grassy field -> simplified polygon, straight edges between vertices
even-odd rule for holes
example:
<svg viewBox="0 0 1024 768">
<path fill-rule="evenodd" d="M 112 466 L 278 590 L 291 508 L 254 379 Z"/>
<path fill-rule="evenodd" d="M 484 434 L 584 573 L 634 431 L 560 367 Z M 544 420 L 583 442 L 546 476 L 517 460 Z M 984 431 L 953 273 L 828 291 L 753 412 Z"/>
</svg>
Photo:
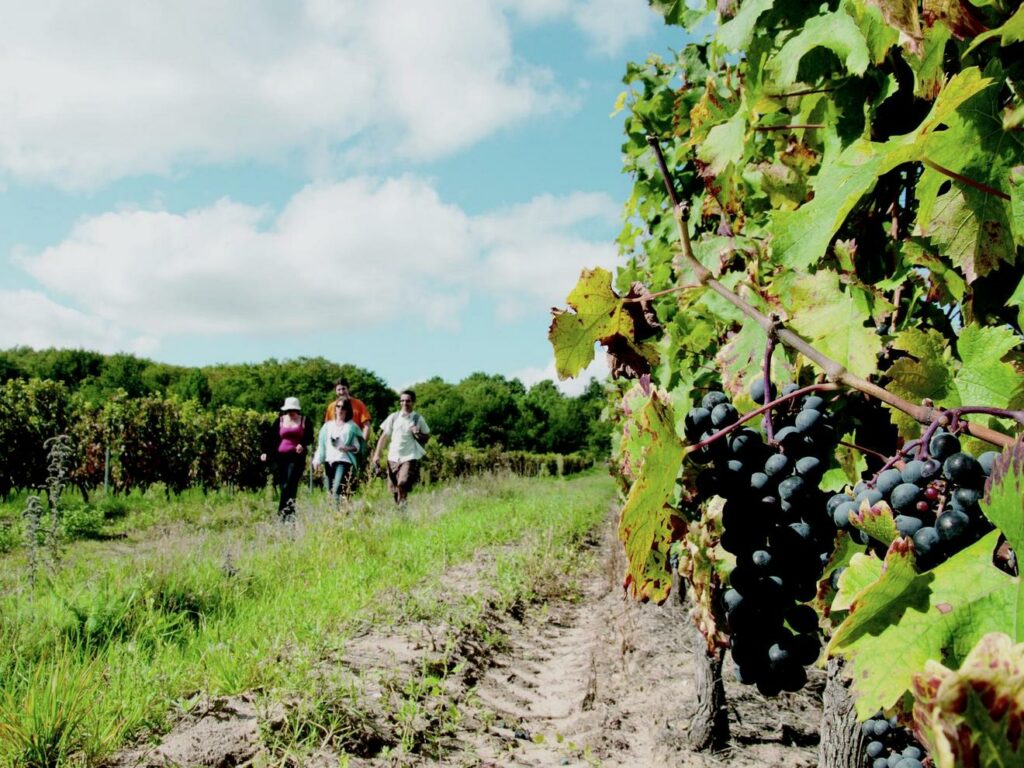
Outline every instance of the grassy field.
<svg viewBox="0 0 1024 768">
<path fill-rule="evenodd" d="M 438 616 L 451 623 L 479 621 L 482 609 L 476 593 L 457 600 L 466 563 L 487 563 L 481 577 L 497 601 L 523 600 L 538 590 L 566 590 L 582 538 L 604 518 L 613 490 L 609 479 L 593 474 L 571 479 L 486 478 L 421 492 L 400 512 L 375 488 L 340 515 L 317 496 L 301 495 L 298 523 L 285 525 L 275 522 L 272 501 L 265 496 L 195 496 L 169 502 L 158 496 L 99 501 L 90 506 L 119 504 L 100 541 L 78 541 L 66 547 L 57 569 L 40 566 L 34 587 L 28 581 L 30 550 L 21 547 L 0 558 L 0 763 L 30 766 L 96 764 L 136 734 L 161 732 L 196 696 L 255 691 L 294 708 L 319 664 L 342 653 L 355 628 L 409 618 L 410 612 Z M 298 727 L 291 738 L 300 743 L 305 731 Z M 333 717 L 330 707 L 321 706 L 323 717 Z"/>
</svg>

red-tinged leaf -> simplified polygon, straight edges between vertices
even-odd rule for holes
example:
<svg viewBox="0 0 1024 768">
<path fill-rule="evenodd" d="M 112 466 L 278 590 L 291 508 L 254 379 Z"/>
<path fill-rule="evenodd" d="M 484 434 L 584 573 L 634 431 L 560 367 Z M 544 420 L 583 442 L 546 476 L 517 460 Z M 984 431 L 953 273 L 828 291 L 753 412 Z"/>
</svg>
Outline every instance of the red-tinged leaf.
<svg viewBox="0 0 1024 768">
<path fill-rule="evenodd" d="M 685 522 L 676 509 L 671 506 L 676 480 L 684 454 L 684 448 L 675 433 L 673 412 L 658 393 L 654 393 L 646 406 L 645 418 L 637 420 L 637 428 L 645 434 L 636 438 L 646 440 L 640 474 L 631 488 L 620 515 L 619 535 L 625 546 L 628 563 L 625 584 L 631 595 L 638 599 L 662 602 L 668 597 L 671 585 L 668 557 L 671 544 L 681 539 L 685 531 Z"/>
<path fill-rule="evenodd" d="M 931 756 L 936 768 L 949 768 L 983 766 L 1018 766 L 1024 764 L 1021 738 L 1024 725 L 1024 644 L 1014 644 L 1010 637 L 1001 633 L 990 633 L 981 638 L 956 672 L 935 661 L 927 661 L 922 673 L 915 675 L 913 682 L 914 703 L 913 708 L 915 734 Z"/>
</svg>

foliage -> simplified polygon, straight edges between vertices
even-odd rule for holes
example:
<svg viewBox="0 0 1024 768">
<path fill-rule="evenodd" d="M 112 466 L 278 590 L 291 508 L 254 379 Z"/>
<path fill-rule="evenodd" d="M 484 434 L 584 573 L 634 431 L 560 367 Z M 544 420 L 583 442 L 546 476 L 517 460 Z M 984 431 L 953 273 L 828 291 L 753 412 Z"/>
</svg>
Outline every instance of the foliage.
<svg viewBox="0 0 1024 768">
<path fill-rule="evenodd" d="M 683 536 L 664 527 L 674 514 L 698 519 L 702 531 L 714 532 L 713 509 L 690 509 L 696 475 L 685 470 L 669 483 L 682 451 L 672 440 L 636 444 L 636 417 L 649 401 L 668 411 L 663 420 L 683 435 L 683 417 L 709 390 L 722 388 L 741 411 L 751 409 L 750 385 L 767 374 L 778 384 L 828 382 L 852 393 L 829 403 L 840 434 L 868 455 L 862 478 L 846 447 L 825 476 L 831 491 L 848 480 L 872 482 L 884 455 L 899 467 L 912 457 L 896 453 L 944 423 L 977 455 L 984 440 L 1005 448 L 1024 422 L 1024 327 L 1024 224 L 1021 180 L 1024 176 L 1024 71 L 1020 3 L 934 3 L 839 0 L 810 4 L 784 0 L 651 3 L 690 34 L 677 55 L 628 64 L 618 109 L 624 112 L 623 168 L 634 178 L 619 244 L 626 260 L 610 281 L 600 270 L 584 270 L 566 311 L 556 311 L 550 332 L 560 376 L 575 375 L 590 360 L 594 343 L 605 345 L 614 375 L 640 379 L 642 396 L 628 390 L 617 410 L 623 438 L 616 466 L 627 492 L 623 531 L 630 557 L 629 585 L 641 574 L 656 585 L 673 543 Z M 1019 643 L 1019 581 L 992 564 L 999 534 L 1019 553 L 1019 483 L 1010 471 L 982 505 L 997 531 L 930 571 L 921 569 L 909 538 L 892 541 L 883 564 L 873 547 L 853 557 L 831 614 L 822 602 L 833 652 L 851 656 L 862 717 L 902 702 L 928 660 L 958 666 L 988 631 L 1002 631 Z M 687 578 L 714 592 L 721 563 L 712 554 L 687 560 Z M 894 538 L 892 516 L 880 506 L 854 521 L 887 543 Z M 717 599 L 713 594 L 699 606 L 697 619 L 713 646 Z M 664 532 L 635 547 L 631 536 L 645 526 Z M 1016 517 L 1007 513 L 1000 498 L 1014 499 Z M 714 536 L 700 536 L 701 546 L 714 547 Z"/>
</svg>

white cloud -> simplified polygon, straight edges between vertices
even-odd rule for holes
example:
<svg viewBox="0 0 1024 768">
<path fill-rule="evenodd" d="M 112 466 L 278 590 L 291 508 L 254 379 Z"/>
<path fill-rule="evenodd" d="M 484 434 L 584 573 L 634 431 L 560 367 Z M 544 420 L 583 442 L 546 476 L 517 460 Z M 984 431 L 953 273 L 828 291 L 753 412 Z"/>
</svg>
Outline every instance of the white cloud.
<svg viewBox="0 0 1024 768">
<path fill-rule="evenodd" d="M 569 19 L 586 37 L 593 53 L 611 57 L 619 55 L 627 44 L 648 34 L 660 18 L 649 6 L 647 0 L 507 0 L 507 7 L 525 22 L 532 24 L 548 23 L 564 17 Z"/>
<path fill-rule="evenodd" d="M 0 38 L 0 167 L 15 177 L 72 186 L 91 186 L 124 176 L 166 172 L 195 163 L 219 163 L 254 158 L 267 162 L 303 152 L 314 166 L 339 148 L 386 143 L 399 158 L 424 160 L 454 152 L 502 128 L 546 111 L 574 109 L 575 102 L 554 83 L 552 71 L 527 63 L 515 53 L 509 19 L 513 14 L 547 23 L 564 20 L 577 24 L 599 50 L 610 51 L 647 30 L 653 17 L 642 0 L 564 0 L 543 4 L 533 1 L 518 12 L 508 0 L 432 0 L 428 3 L 307 0 L 302 6 L 269 0 L 124 4 L 105 0 L 84 4 L 42 0 L 6 8 Z"/>
<path fill-rule="evenodd" d="M 157 346 L 155 339 L 140 336 L 130 337 L 123 334 L 116 325 L 102 319 L 56 303 L 40 293 L 27 290 L 0 291 L 0 349 L 23 345 L 39 349 L 51 347 L 86 348 L 112 353 L 125 350 L 141 354 L 151 353 Z"/>
<path fill-rule="evenodd" d="M 545 194 L 521 206 L 483 216 L 473 225 L 486 250 L 484 280 L 497 297 L 499 314 L 508 319 L 516 318 L 540 304 L 545 306 L 564 305 L 566 297 L 575 284 L 583 267 L 613 267 L 617 251 L 610 238 L 582 237 L 575 233 L 583 226 L 607 225 L 617 220 L 620 207 L 608 195 L 578 193 L 562 198 Z"/>
<path fill-rule="evenodd" d="M 583 266 L 611 265 L 615 252 L 609 236 L 619 209 L 606 195 L 576 193 L 565 197 L 541 196 L 523 205 L 474 217 L 441 199 L 434 188 L 421 178 L 405 176 L 388 179 L 360 177 L 333 184 L 313 184 L 297 192 L 280 213 L 223 199 L 210 207 L 179 213 L 162 210 L 119 210 L 80 220 L 64 241 L 38 252 L 18 251 L 13 260 L 48 290 L 78 307 L 99 325 L 157 339 L 176 335 L 308 331 L 333 328 L 357 329 L 402 320 L 443 328 L 458 328 L 472 294 L 489 298 L 500 318 L 543 313 L 554 304 L 563 305 Z"/>
<path fill-rule="evenodd" d="M 595 360 L 582 371 L 576 377 L 562 381 L 558 379 L 554 361 L 549 362 L 546 367 L 531 367 L 518 370 L 509 374 L 507 378 L 517 378 L 528 388 L 544 380 L 551 380 L 563 394 L 574 397 L 582 394 L 593 379 L 602 379 L 607 378 L 609 372 L 603 351 L 600 347 L 596 347 Z"/>
</svg>

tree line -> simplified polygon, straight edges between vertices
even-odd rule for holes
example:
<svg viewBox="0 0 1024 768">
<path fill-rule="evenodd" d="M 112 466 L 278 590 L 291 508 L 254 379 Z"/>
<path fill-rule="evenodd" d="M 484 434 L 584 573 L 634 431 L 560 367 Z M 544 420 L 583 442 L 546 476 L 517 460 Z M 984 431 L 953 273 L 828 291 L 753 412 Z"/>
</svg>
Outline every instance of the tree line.
<svg viewBox="0 0 1024 768">
<path fill-rule="evenodd" d="M 257 487 L 266 481 L 260 469 L 248 465 L 249 445 L 258 446 L 261 428 L 288 395 L 300 397 L 307 415 L 319 422 L 333 395 L 333 382 L 340 377 L 348 378 L 352 392 L 369 406 L 376 427 L 398 404 L 398 395 L 376 374 L 349 364 L 337 364 L 320 357 L 196 368 L 168 365 L 125 354 L 106 355 L 84 350 L 50 349 L 38 351 L 21 347 L 0 352 L 0 493 L 38 484 L 45 475 L 44 441 L 62 431 L 75 437 L 79 452 L 78 478 L 89 488 L 102 484 L 107 448 L 115 451 L 115 487 L 132 488 L 163 482 L 173 490 L 195 485 L 206 487 Z M 579 397 L 566 397 L 548 380 L 527 388 L 518 380 L 476 372 L 454 385 L 436 377 L 416 385 L 418 409 L 426 419 L 439 446 L 547 454 L 585 454 L 592 459 L 607 456 L 610 427 L 599 419 L 607 396 L 596 381 Z"/>
</svg>

